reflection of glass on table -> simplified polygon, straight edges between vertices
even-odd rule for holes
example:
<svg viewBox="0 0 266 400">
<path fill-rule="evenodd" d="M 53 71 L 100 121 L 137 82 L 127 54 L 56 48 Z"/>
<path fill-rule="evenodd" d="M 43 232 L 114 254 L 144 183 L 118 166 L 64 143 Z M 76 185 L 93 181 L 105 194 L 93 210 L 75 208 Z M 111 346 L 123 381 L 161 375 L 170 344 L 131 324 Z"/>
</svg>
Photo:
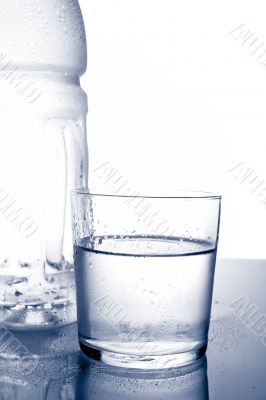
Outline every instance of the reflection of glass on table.
<svg viewBox="0 0 266 400">
<path fill-rule="evenodd" d="M 205 400 L 209 399 L 208 391 L 207 362 L 205 357 L 191 365 L 178 369 L 174 369 L 157 372 L 140 372 L 127 370 L 116 367 L 107 366 L 93 360 L 89 360 L 79 375 L 77 382 L 76 400 L 116 400 L 120 399 L 127 400 Z"/>
</svg>

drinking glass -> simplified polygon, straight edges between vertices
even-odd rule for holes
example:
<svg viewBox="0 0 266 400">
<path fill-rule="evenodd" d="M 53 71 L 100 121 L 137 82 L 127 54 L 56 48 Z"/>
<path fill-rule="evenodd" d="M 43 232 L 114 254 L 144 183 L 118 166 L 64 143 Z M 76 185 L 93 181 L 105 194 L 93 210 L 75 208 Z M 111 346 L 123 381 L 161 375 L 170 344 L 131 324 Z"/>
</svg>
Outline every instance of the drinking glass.
<svg viewBox="0 0 266 400">
<path fill-rule="evenodd" d="M 168 192 L 134 196 L 113 194 L 90 190 L 79 190 L 72 193 L 75 274 L 76 282 L 79 337 L 80 347 L 85 354 L 109 364 L 131 368 L 155 369 L 170 368 L 188 364 L 204 355 L 206 350 L 210 315 L 219 226 L 221 197 L 216 195 L 202 192 Z"/>
</svg>

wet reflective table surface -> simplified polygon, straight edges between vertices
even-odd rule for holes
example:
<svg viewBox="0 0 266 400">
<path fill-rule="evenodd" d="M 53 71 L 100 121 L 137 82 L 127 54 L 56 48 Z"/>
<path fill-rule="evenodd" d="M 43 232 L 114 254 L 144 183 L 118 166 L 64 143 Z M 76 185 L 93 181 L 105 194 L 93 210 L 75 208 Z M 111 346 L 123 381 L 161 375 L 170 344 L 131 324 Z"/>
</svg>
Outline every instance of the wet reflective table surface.
<svg viewBox="0 0 266 400">
<path fill-rule="evenodd" d="M 79 353 L 76 324 L 52 331 L 18 332 L 8 332 L 0 324 L 0 352 L 5 354 L 8 341 L 17 339 L 33 357 L 25 355 L 21 359 L 8 359 L 0 358 L 0 400 L 86 400 L 114 400 L 118 399 L 155 400 L 228 400 L 247 399 L 266 400 L 266 303 L 265 297 L 266 277 L 266 261 L 230 260 L 220 260 L 217 265 L 216 278 L 207 356 L 192 366 L 155 373 L 129 371 L 107 366 L 85 358 Z"/>
</svg>

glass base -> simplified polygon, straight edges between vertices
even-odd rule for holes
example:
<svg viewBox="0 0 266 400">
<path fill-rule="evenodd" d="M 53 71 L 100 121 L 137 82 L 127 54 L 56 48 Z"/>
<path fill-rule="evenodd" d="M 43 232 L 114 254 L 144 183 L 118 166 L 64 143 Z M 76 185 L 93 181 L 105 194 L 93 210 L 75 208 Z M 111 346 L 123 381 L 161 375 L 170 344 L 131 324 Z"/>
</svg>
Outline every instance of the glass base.
<svg viewBox="0 0 266 400">
<path fill-rule="evenodd" d="M 80 341 L 80 347 L 82 351 L 86 356 L 90 357 L 95 360 L 100 361 L 106 364 L 118 367 L 122 367 L 132 369 L 152 370 L 167 369 L 181 367 L 189 365 L 193 363 L 197 360 L 204 356 L 206 351 L 207 347 L 206 345 L 198 349 L 193 350 L 186 352 L 176 354 L 158 355 L 145 355 L 141 356 L 137 355 L 129 355 L 123 354 L 100 350 L 94 348 L 85 344 Z"/>
</svg>

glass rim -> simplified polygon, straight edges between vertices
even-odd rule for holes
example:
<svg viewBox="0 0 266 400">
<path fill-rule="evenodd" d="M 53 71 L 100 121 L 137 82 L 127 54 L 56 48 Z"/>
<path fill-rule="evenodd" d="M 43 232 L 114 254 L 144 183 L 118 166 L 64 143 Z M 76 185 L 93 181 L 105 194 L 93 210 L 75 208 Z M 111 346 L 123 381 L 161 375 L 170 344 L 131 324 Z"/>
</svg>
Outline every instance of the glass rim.
<svg viewBox="0 0 266 400">
<path fill-rule="evenodd" d="M 155 193 L 146 194 L 136 191 L 132 194 L 121 194 L 113 192 L 109 189 L 91 188 L 83 188 L 81 189 L 71 190 L 71 196 L 76 197 L 82 196 L 85 197 L 99 197 L 122 198 L 135 198 L 158 199 L 192 199 L 218 200 L 222 200 L 222 196 L 212 192 L 200 191 L 187 190 L 167 189 L 159 189 L 161 188 L 154 189 Z M 158 193 L 162 192 L 162 194 L 155 194 Z"/>
</svg>

